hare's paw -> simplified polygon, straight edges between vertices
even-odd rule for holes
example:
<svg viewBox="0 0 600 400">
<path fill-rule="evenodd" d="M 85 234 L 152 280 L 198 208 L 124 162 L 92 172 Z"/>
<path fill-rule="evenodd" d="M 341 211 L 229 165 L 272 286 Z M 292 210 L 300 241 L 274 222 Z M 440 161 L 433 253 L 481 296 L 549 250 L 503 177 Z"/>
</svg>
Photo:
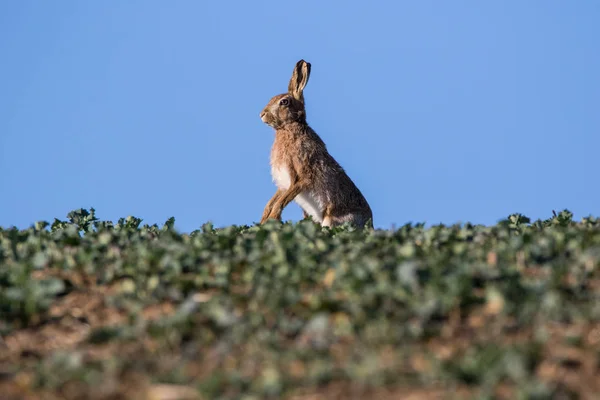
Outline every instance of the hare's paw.
<svg viewBox="0 0 600 400">
<path fill-rule="evenodd" d="M 272 202 L 269 202 L 264 209 L 261 219 L 261 224 L 265 223 L 269 218 L 269 217 L 272 212 L 273 206 L 272 207 Z"/>
<path fill-rule="evenodd" d="M 268 217 L 268 219 L 272 219 L 281 220 L 281 218 L 282 210 L 275 210 L 274 208 Z"/>
<path fill-rule="evenodd" d="M 265 214 L 264 212 L 261 218 L 260 223 L 260 224 L 264 224 L 268 219 L 268 215 L 265 211 Z"/>
<path fill-rule="evenodd" d="M 264 224 L 265 223 L 270 219 L 271 219 L 270 215 L 268 214 L 263 214 L 262 218 L 261 219 L 260 224 Z"/>
<path fill-rule="evenodd" d="M 273 216 L 269 216 L 269 217 L 261 219 L 261 220 L 260 224 L 262 225 L 266 223 L 270 220 L 276 220 L 280 221 L 281 220 L 280 216 L 279 218 L 277 218 Z"/>
<path fill-rule="evenodd" d="M 270 219 L 280 220 L 281 218 L 281 211 L 277 211 L 277 207 L 266 207 L 263 213 L 260 224 L 264 224 Z"/>
</svg>

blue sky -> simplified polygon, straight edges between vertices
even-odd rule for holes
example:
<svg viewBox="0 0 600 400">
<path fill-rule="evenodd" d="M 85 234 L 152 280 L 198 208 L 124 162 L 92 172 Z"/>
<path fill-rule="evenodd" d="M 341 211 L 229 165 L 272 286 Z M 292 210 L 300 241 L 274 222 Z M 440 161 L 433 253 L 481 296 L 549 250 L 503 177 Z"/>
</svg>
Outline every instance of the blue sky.
<svg viewBox="0 0 600 400">
<path fill-rule="evenodd" d="M 188 232 L 211 220 L 218 226 L 257 222 L 275 189 L 270 177 L 269 154 L 274 132 L 260 121 L 259 113 L 271 96 L 285 91 L 295 62 L 302 58 L 312 63 L 312 75 L 305 92 L 308 120 L 372 205 L 376 227 L 386 228 L 408 222 L 444 223 L 467 222 L 490 224 L 517 211 L 535 219 L 549 217 L 552 210 L 571 209 L 577 218 L 600 214 L 599 153 L 600 145 L 600 3 L 596 1 L 388 1 L 220 2 L 142 0 L 57 2 L 24 0 L 0 3 L 0 225 L 26 227 L 35 221 L 62 218 L 72 209 L 95 207 L 100 218 L 114 220 L 131 214 L 157 224 L 175 215 L 177 228 Z M 284 219 L 299 220 L 302 212 L 294 202 L 283 212 Z"/>
</svg>

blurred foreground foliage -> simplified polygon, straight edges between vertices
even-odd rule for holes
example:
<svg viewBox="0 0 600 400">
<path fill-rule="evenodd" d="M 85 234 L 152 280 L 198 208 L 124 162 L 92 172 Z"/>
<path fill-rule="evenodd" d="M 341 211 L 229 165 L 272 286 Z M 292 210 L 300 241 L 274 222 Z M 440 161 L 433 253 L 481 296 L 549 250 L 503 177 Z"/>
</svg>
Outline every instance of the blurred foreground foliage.
<svg viewBox="0 0 600 400">
<path fill-rule="evenodd" d="M 600 220 L 591 216 L 576 222 L 566 209 L 548 220 L 532 221 L 517 213 L 493 226 L 408 224 L 393 230 L 356 230 L 351 227 L 323 228 L 307 219 L 296 224 L 272 222 L 262 226 L 232 226 L 219 229 L 208 223 L 190 234 L 176 232 L 173 217 L 161 225 L 142 225 L 142 219 L 129 216 L 114 223 L 97 219 L 94 209 L 69 212 L 66 221 L 40 222 L 27 229 L 0 228 L 0 390 L 10 398 L 78 399 L 163 398 L 179 393 L 175 398 L 350 398 L 353 394 L 367 398 L 400 398 L 407 396 L 454 398 L 574 398 L 600 392 Z"/>
</svg>

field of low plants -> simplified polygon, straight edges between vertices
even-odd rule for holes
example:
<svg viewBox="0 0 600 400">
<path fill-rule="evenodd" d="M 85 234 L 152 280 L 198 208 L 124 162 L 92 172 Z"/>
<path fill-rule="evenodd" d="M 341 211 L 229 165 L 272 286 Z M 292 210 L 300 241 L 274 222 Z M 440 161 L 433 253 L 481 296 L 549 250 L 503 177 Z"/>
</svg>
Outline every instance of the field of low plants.
<svg viewBox="0 0 600 400">
<path fill-rule="evenodd" d="M 161 226 L 144 224 L 133 216 L 114 222 L 97 220 L 94 209 L 69 212 L 66 221 L 40 222 L 26 229 L 0 227 L 0 399 L 17 399 L 295 399 L 575 399 L 600 398 L 600 219 L 589 217 L 576 221 L 566 209 L 546 220 L 532 221 L 517 213 L 493 226 L 408 224 L 392 230 L 356 230 L 350 227 L 326 229 L 308 220 L 292 224 L 272 221 L 262 226 L 234 226 L 218 229 L 208 223 L 190 234 L 175 231 L 173 218 Z"/>
</svg>

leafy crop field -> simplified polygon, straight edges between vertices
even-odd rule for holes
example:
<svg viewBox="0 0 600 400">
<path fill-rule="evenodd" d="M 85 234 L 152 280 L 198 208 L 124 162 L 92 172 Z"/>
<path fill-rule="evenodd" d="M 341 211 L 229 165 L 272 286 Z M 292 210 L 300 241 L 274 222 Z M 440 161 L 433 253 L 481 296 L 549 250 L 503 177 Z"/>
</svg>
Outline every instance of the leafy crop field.
<svg viewBox="0 0 600 400">
<path fill-rule="evenodd" d="M 97 220 L 93 209 L 70 212 L 67 221 L 41 222 L 28 229 L 0 228 L 0 398 L 5 399 L 260 399 L 264 398 L 311 399 L 446 399 L 461 398 L 502 399 L 595 398 L 600 392 L 600 220 L 590 217 L 575 222 L 567 210 L 544 221 L 530 222 L 525 216 L 515 214 L 493 226 L 463 225 L 427 227 L 412 223 L 393 230 L 328 229 L 306 220 L 295 224 L 271 222 L 264 226 L 234 226 L 216 230 L 210 223 L 187 235 L 174 231 L 172 218 L 161 227 L 144 225 L 133 216 L 115 223 Z"/>
</svg>

